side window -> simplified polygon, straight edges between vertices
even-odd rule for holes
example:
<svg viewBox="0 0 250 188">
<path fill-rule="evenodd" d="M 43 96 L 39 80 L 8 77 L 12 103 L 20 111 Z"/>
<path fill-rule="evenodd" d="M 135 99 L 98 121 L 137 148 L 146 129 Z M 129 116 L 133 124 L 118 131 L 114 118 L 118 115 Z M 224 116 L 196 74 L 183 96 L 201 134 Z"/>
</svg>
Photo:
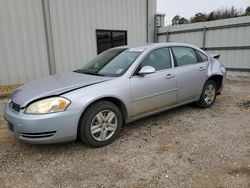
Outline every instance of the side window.
<svg viewBox="0 0 250 188">
<path fill-rule="evenodd" d="M 155 50 L 148 55 L 147 56 L 142 62 L 140 66 L 141 69 L 144 66 L 150 66 L 154 67 L 156 71 L 162 70 L 165 69 L 172 68 L 171 58 L 170 53 L 168 48 L 163 48 Z"/>
<path fill-rule="evenodd" d="M 202 61 L 203 62 L 204 62 L 208 61 L 208 57 L 204 54 L 201 52 L 197 50 L 196 51 L 200 57 Z"/>
<path fill-rule="evenodd" d="M 180 66 L 192 64 L 198 63 L 198 60 L 196 55 L 193 49 L 188 47 L 172 47 L 173 54 L 175 58 L 175 60 L 176 66 Z"/>
</svg>

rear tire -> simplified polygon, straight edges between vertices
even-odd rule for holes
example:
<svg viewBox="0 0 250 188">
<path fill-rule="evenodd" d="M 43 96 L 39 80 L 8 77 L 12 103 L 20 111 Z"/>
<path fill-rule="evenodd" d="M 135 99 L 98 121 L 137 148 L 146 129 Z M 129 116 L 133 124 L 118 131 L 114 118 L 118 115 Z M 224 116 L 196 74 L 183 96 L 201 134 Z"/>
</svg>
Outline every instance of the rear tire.
<svg viewBox="0 0 250 188">
<path fill-rule="evenodd" d="M 107 145 L 113 142 L 116 138 L 121 130 L 122 125 L 123 121 L 121 112 L 117 106 L 111 102 L 107 101 L 98 101 L 87 108 L 86 112 L 83 114 L 79 125 L 78 134 L 80 139 L 86 144 L 90 146 L 97 147 L 99 147 Z"/>
<path fill-rule="evenodd" d="M 211 107 L 214 103 L 216 99 L 217 91 L 217 87 L 216 82 L 212 80 L 208 80 L 205 84 L 202 91 L 201 96 L 198 102 L 197 103 L 198 106 L 202 108 L 207 108 Z"/>
</svg>

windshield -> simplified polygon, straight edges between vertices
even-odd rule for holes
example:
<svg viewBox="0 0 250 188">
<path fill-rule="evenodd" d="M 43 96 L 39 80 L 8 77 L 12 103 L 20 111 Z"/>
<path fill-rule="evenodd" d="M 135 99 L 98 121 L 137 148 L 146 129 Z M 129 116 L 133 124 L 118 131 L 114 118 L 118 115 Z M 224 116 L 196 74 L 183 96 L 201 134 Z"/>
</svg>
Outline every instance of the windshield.
<svg viewBox="0 0 250 188">
<path fill-rule="evenodd" d="M 92 60 L 83 67 L 82 68 L 75 71 L 75 72 L 79 73 L 96 75 L 103 76 L 110 76 L 115 77 L 120 76 L 125 73 L 130 66 L 134 61 L 141 53 L 140 51 L 131 51 L 128 49 L 112 49 L 104 52 L 99 55 Z"/>
</svg>

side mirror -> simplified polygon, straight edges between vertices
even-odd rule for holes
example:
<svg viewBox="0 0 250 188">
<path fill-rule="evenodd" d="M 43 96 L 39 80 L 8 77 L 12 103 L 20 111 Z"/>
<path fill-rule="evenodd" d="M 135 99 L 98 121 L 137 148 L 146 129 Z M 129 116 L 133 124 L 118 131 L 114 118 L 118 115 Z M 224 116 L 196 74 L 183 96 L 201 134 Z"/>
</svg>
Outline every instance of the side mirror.
<svg viewBox="0 0 250 188">
<path fill-rule="evenodd" d="M 140 71 L 137 73 L 140 75 L 151 74 L 156 72 L 155 68 L 151 66 L 145 66 L 143 67 L 142 67 Z"/>
</svg>

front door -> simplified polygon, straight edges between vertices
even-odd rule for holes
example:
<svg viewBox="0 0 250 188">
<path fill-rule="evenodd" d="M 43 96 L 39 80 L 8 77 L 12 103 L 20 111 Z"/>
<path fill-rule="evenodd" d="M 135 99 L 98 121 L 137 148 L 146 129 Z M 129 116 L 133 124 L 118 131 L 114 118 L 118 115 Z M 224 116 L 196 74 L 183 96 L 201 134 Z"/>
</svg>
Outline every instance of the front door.
<svg viewBox="0 0 250 188">
<path fill-rule="evenodd" d="M 174 105 L 176 104 L 177 92 L 177 84 L 175 74 L 174 76 L 173 71 L 170 53 L 168 48 L 161 48 L 153 51 L 148 55 L 146 57 L 141 63 L 137 70 L 139 71 L 142 67 L 147 66 L 151 66 L 155 68 L 156 72 L 151 74 L 143 75 L 139 75 L 135 73 L 131 78 L 130 81 L 132 96 L 133 116 L 138 116 Z"/>
</svg>

